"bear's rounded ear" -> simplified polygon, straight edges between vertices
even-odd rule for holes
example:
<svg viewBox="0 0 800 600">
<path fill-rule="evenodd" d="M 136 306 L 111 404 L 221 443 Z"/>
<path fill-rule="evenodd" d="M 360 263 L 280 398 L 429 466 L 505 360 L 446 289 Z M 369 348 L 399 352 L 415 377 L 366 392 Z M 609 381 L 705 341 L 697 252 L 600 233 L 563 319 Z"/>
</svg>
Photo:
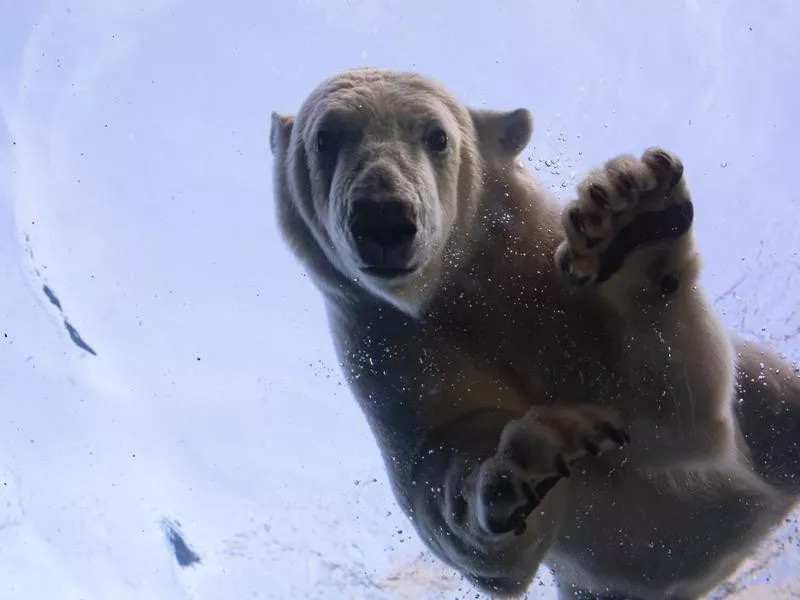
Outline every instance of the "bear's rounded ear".
<svg viewBox="0 0 800 600">
<path fill-rule="evenodd" d="M 506 151 L 516 156 L 526 147 L 532 137 L 533 127 L 533 119 L 530 111 L 524 108 L 520 108 L 513 111 L 502 114 L 504 125 L 504 134 L 500 141 L 501 144 Z"/>
<path fill-rule="evenodd" d="M 288 146 L 295 119 L 294 115 L 286 115 L 273 111 L 271 115 L 270 145 L 274 156 L 280 151 L 285 150 Z"/>
<path fill-rule="evenodd" d="M 470 111 L 477 131 L 482 143 L 488 143 L 503 155 L 515 157 L 526 147 L 532 137 L 533 129 L 533 118 L 529 110 L 524 108 L 520 108 L 512 111 L 497 111 L 482 109 L 474 109 Z"/>
</svg>

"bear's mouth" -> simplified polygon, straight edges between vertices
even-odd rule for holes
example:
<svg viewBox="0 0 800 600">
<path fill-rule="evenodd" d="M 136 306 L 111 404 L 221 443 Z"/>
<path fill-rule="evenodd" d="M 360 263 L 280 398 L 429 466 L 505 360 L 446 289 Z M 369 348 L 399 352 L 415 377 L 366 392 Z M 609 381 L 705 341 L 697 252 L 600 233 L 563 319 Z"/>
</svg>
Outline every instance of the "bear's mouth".
<svg viewBox="0 0 800 600">
<path fill-rule="evenodd" d="M 393 279 L 409 275 L 416 271 L 416 268 L 409 267 L 403 268 L 397 268 L 382 266 L 365 266 L 360 269 L 365 273 L 372 276 L 383 279 Z"/>
<path fill-rule="evenodd" d="M 364 196 L 357 198 L 353 201 L 349 211 L 348 230 L 357 263 L 364 274 L 383 280 L 399 279 L 414 272 L 418 267 L 416 258 L 418 227 L 416 210 L 413 202 L 400 198 L 377 198 Z"/>
</svg>

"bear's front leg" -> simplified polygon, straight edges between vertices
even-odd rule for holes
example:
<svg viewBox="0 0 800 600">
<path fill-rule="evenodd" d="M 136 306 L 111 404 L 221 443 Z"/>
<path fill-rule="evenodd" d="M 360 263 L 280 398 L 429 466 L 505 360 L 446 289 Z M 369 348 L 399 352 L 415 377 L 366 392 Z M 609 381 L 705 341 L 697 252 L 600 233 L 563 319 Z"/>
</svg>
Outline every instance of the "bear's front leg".
<svg viewBox="0 0 800 600">
<path fill-rule="evenodd" d="M 572 283 L 581 286 L 594 286 L 615 303 L 623 302 L 632 296 L 652 298 L 668 297 L 680 287 L 693 285 L 698 275 L 699 262 L 692 237 L 693 206 L 683 173 L 683 164 L 677 156 L 660 148 L 650 148 L 638 159 L 629 155 L 621 155 L 610 160 L 601 168 L 593 171 L 578 185 L 578 198 L 565 206 L 561 217 L 566 238 L 557 249 L 555 259 L 557 271 Z"/>
<path fill-rule="evenodd" d="M 557 535 L 570 489 L 564 479 L 568 477 L 573 463 L 628 444 L 630 440 L 615 411 L 602 407 L 579 405 L 559 405 L 551 407 L 532 407 L 518 419 L 503 411 L 488 409 L 471 412 L 431 432 L 416 458 L 411 495 L 413 521 L 422 538 L 437 556 L 461 572 L 475 585 L 488 593 L 509 597 L 522 596 Z"/>
<path fill-rule="evenodd" d="M 602 452 L 626 445 L 631 440 L 615 411 L 605 407 L 585 405 L 558 404 L 554 406 L 531 407 L 522 418 L 511 421 L 505 426 L 495 455 L 482 463 L 476 474 L 472 496 L 477 518 L 484 529 L 498 533 L 512 531 L 518 536 L 526 531 L 526 520 L 549 491 L 562 479 L 570 476 L 572 463 L 586 457 L 597 456 Z"/>
</svg>

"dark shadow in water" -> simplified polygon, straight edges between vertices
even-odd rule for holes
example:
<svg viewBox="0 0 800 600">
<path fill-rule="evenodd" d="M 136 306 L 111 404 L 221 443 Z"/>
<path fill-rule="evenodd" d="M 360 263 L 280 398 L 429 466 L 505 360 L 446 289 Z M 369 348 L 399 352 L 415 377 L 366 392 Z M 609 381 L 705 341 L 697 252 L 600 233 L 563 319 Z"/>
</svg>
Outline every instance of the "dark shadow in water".
<svg viewBox="0 0 800 600">
<path fill-rule="evenodd" d="M 163 519 L 161 524 L 174 555 L 179 565 L 184 568 L 192 566 L 201 563 L 200 556 L 190 548 L 184 539 L 179 529 L 178 524 L 167 519 Z"/>
<path fill-rule="evenodd" d="M 73 343 L 81 349 L 97 357 L 97 354 L 89 344 L 85 342 L 73 325 L 68 320 L 64 314 L 63 308 L 58 298 L 51 288 L 45 284 L 42 287 L 43 292 L 50 302 L 58 309 L 62 316 L 64 325 Z"/>
</svg>

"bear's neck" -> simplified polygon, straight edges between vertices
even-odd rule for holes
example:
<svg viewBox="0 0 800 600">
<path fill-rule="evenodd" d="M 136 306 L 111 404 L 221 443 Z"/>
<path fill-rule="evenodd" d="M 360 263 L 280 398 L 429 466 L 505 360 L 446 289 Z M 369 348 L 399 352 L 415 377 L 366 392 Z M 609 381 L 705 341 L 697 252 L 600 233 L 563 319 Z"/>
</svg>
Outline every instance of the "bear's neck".
<svg viewBox="0 0 800 600">
<path fill-rule="evenodd" d="M 477 222 L 483 225 L 473 234 L 476 243 L 469 254 L 469 259 L 459 268 L 445 277 L 441 289 L 432 302 L 430 311 L 440 313 L 444 311 L 458 313 L 466 320 L 472 321 L 499 306 L 516 305 L 515 298 L 533 297 L 558 283 L 553 256 L 561 238 L 557 235 L 560 230 L 557 207 L 548 202 L 538 203 L 538 197 L 527 203 L 515 203 L 507 196 L 501 197 L 508 202 L 492 202 L 485 205 Z"/>
</svg>

